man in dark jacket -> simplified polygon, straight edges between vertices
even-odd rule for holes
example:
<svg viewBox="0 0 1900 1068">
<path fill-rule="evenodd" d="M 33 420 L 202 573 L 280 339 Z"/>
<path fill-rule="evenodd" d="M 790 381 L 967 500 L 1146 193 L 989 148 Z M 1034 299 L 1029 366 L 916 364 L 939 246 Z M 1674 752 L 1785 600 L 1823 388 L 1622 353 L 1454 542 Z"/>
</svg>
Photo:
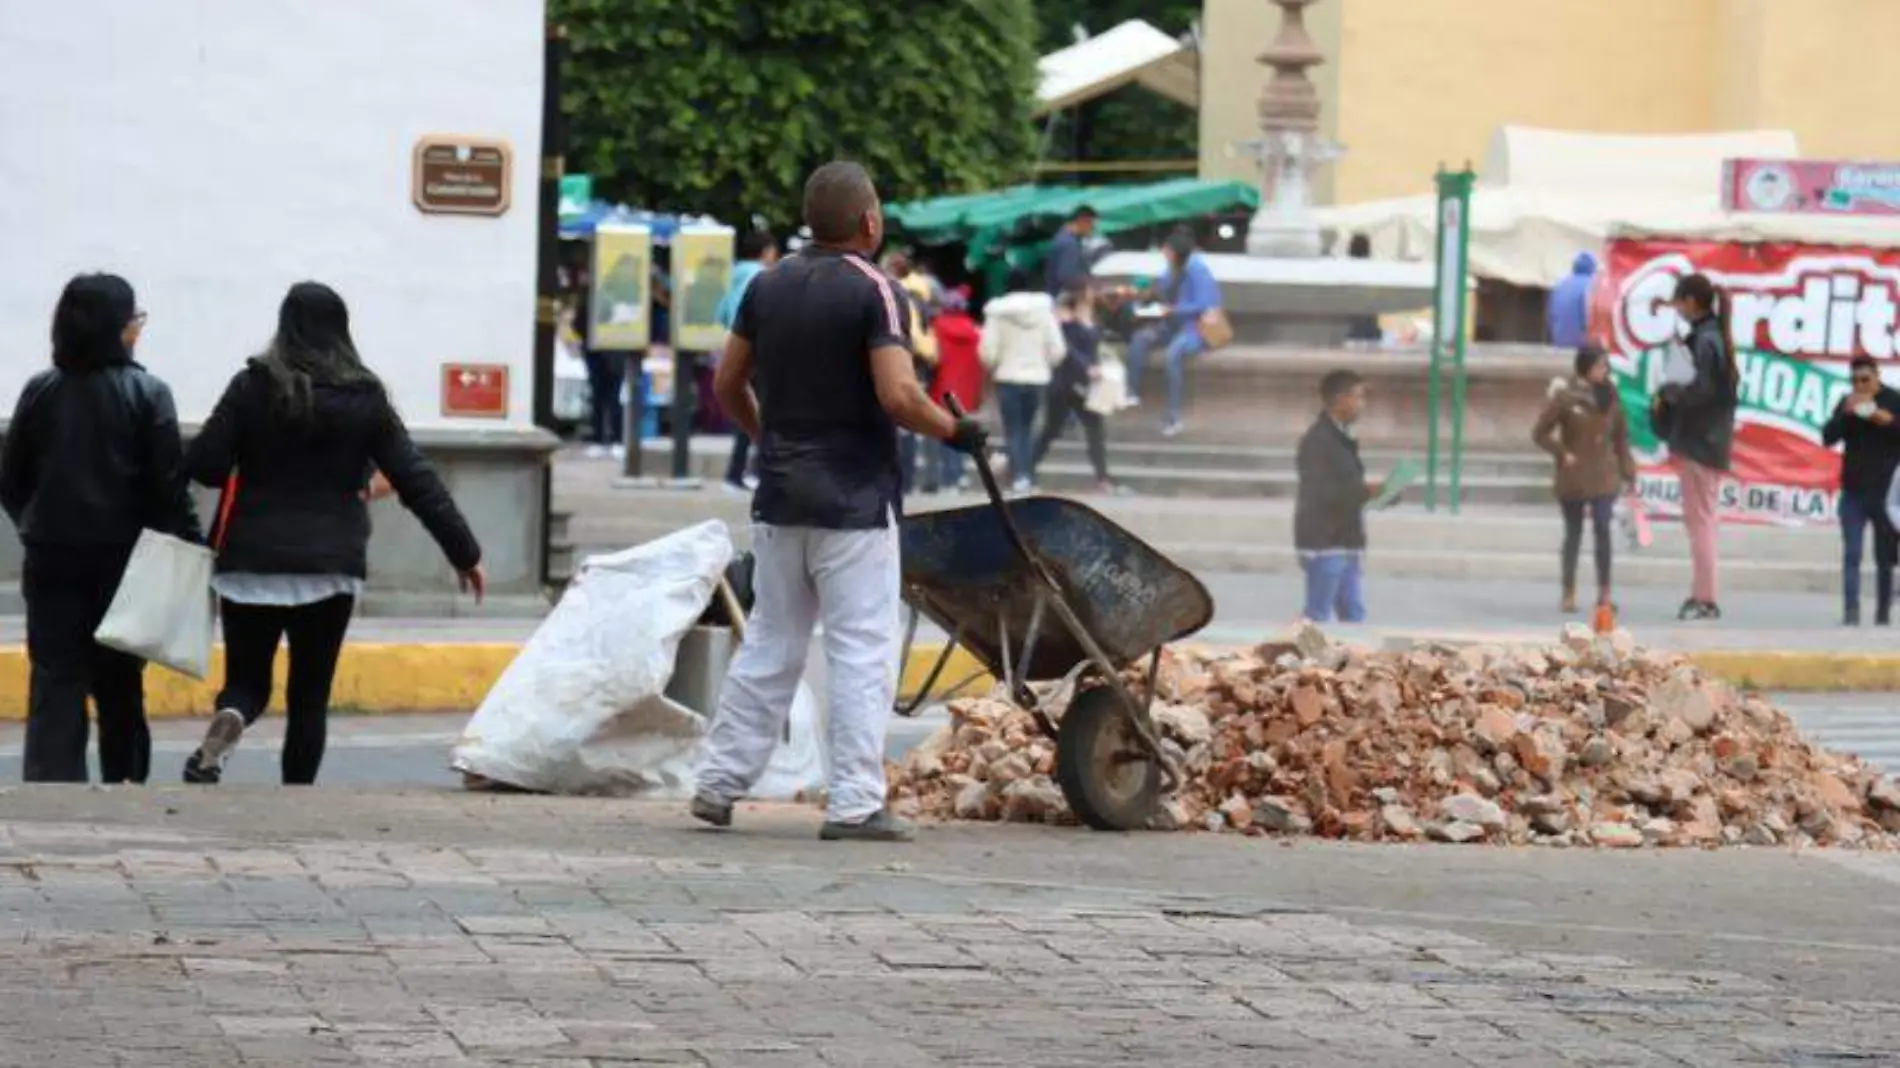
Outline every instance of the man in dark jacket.
<svg viewBox="0 0 1900 1068">
<path fill-rule="evenodd" d="M 1090 277 L 1090 266 L 1085 243 L 1094 232 L 1098 215 L 1092 207 L 1084 205 L 1077 208 L 1071 218 L 1053 240 L 1048 252 L 1046 264 L 1045 291 L 1053 298 L 1059 298 L 1080 280 Z"/>
<path fill-rule="evenodd" d="M 1860 622 L 1860 571 L 1866 525 L 1873 524 L 1876 573 L 1876 624 L 1886 625 L 1890 623 L 1894 571 L 1900 550 L 1885 504 L 1896 468 L 1900 468 L 1900 392 L 1883 385 L 1876 362 L 1862 355 L 1852 362 L 1853 391 L 1842 400 L 1822 432 L 1826 445 L 1843 444 L 1838 512 L 1843 532 L 1843 576 L 1844 622 L 1852 627 Z"/>
<path fill-rule="evenodd" d="M 1362 564 L 1367 542 L 1363 510 L 1378 488 L 1367 481 L 1352 428 L 1364 410 L 1367 396 L 1362 378 L 1353 371 L 1337 370 L 1326 375 L 1320 384 L 1324 410 L 1300 441 L 1297 454 L 1298 492 L 1294 523 L 1296 548 L 1306 577 L 1304 618 L 1316 622 L 1362 623 L 1366 617 L 1362 583 Z"/>
</svg>

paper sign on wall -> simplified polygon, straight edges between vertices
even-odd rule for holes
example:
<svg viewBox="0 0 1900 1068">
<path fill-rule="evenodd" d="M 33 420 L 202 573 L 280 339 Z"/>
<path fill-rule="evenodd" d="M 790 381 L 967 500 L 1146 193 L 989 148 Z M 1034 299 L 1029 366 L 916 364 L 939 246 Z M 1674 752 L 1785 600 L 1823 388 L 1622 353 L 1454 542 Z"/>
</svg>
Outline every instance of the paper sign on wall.
<svg viewBox="0 0 1900 1068">
<path fill-rule="evenodd" d="M 507 365 L 448 363 L 442 366 L 441 409 L 443 417 L 505 419 L 508 411 L 509 371 Z"/>
</svg>

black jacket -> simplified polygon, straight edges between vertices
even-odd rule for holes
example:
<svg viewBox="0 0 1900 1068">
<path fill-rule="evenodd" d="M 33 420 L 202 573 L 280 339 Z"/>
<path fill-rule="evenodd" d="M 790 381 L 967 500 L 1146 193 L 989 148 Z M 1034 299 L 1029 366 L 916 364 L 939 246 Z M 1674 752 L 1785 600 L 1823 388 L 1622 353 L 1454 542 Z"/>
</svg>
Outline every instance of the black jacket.
<svg viewBox="0 0 1900 1068">
<path fill-rule="evenodd" d="M 365 578 L 370 520 L 361 494 L 373 469 L 387 476 L 404 505 L 420 519 L 457 571 L 467 571 L 480 563 L 480 547 L 436 472 L 415 445 L 379 383 L 315 386 L 315 416 L 306 427 L 288 420 L 276 409 L 269 375 L 253 363 L 235 377 L 187 453 L 186 466 L 193 480 L 220 488 L 235 469 L 239 485 L 217 561 L 218 571 L 269 574 L 342 574 Z"/>
<path fill-rule="evenodd" d="M 1301 438 L 1297 455 L 1298 493 L 1294 521 L 1295 549 L 1308 552 L 1345 549 L 1362 551 L 1367 544 L 1363 509 L 1369 500 L 1365 470 L 1356 441 L 1327 414 L 1322 414 Z"/>
<path fill-rule="evenodd" d="M 1900 392 L 1883 385 L 1874 398 L 1877 408 L 1895 416 L 1895 421 L 1881 426 L 1850 411 L 1855 399 L 1852 395 L 1842 401 L 1823 429 L 1823 442 L 1829 446 L 1844 442 L 1841 471 L 1842 493 L 1850 493 L 1874 506 L 1876 512 L 1882 511 L 1896 468 L 1900 468 Z"/>
<path fill-rule="evenodd" d="M 196 541 L 200 531 L 182 471 L 183 452 L 174 400 L 167 385 L 132 362 L 86 371 L 47 370 L 31 379 L 21 393 L 0 456 L 0 500 L 26 545 L 128 550 L 145 528 Z"/>
<path fill-rule="evenodd" d="M 1658 395 L 1654 427 L 1673 453 L 1682 455 L 1706 467 L 1721 471 L 1729 471 L 1738 397 L 1728 338 L 1724 337 L 1719 319 L 1711 314 L 1694 324 L 1686 344 L 1694 364 L 1694 378 L 1690 383 L 1665 385 Z"/>
<path fill-rule="evenodd" d="M 1071 320 L 1061 324 L 1066 346 L 1065 359 L 1053 370 L 1051 391 L 1085 392 L 1090 379 L 1090 374 L 1099 361 L 1099 350 L 1102 332 L 1096 325 Z"/>
</svg>

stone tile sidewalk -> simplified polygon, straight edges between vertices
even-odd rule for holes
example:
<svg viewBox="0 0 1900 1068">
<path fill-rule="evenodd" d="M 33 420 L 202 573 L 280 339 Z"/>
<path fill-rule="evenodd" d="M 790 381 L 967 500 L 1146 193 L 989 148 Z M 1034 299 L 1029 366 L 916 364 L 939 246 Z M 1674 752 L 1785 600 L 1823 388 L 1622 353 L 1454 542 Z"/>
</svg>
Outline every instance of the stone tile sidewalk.
<svg viewBox="0 0 1900 1068">
<path fill-rule="evenodd" d="M 17 789 L 0 802 L 0 1065 L 611 1065 L 657 1063 L 711 1066 L 1607 1065 L 1886 1064 L 1900 1062 L 1900 1004 L 1892 1003 L 1900 949 L 1884 918 L 1896 871 L 1877 858 L 1521 854 L 1500 850 L 1335 849 L 1186 836 L 1108 836 L 1061 828 L 932 828 L 911 848 L 834 847 L 811 840 L 816 815 L 799 809 L 746 810 L 738 834 L 690 831 L 673 808 L 574 800 L 324 792 Z"/>
</svg>

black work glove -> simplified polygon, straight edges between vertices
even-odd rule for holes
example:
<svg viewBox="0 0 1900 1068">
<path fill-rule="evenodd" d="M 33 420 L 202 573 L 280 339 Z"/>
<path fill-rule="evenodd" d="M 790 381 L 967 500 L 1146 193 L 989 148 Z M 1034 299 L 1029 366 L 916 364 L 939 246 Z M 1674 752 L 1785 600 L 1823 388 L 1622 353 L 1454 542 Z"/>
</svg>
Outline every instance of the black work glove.
<svg viewBox="0 0 1900 1068">
<path fill-rule="evenodd" d="M 968 416 L 957 418 L 955 429 L 947 442 L 952 448 L 967 455 L 981 454 L 988 445 L 988 432 L 978 420 Z"/>
</svg>

